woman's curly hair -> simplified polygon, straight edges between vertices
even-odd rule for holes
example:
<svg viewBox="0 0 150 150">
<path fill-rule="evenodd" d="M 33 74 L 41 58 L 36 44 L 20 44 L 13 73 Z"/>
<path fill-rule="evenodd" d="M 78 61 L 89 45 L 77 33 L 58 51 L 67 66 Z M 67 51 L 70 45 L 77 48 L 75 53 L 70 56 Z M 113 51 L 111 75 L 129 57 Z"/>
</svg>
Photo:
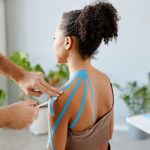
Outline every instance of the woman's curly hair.
<svg viewBox="0 0 150 150">
<path fill-rule="evenodd" d="M 118 24 L 119 18 L 116 10 L 111 3 L 103 1 L 100 1 L 93 4 L 85 6 L 83 9 L 77 10 L 72 11 L 63 13 L 62 22 L 60 26 L 60 27 L 63 31 L 65 36 L 74 36 L 77 40 L 79 49 L 79 53 L 83 59 L 90 58 L 92 58 L 97 51 L 97 49 L 103 40 L 105 44 L 107 44 L 114 38 L 116 39 L 118 35 Z"/>
</svg>

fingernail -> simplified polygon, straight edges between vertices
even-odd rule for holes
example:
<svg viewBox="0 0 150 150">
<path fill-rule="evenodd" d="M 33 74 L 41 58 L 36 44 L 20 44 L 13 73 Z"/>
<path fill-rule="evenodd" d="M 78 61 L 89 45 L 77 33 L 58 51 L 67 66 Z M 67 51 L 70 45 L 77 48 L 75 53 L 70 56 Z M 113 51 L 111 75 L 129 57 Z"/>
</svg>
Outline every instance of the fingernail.
<svg viewBox="0 0 150 150">
<path fill-rule="evenodd" d="M 58 98 L 56 97 L 53 99 L 56 100 Z"/>
<path fill-rule="evenodd" d="M 61 94 L 64 92 L 61 90 L 60 93 Z"/>
</svg>

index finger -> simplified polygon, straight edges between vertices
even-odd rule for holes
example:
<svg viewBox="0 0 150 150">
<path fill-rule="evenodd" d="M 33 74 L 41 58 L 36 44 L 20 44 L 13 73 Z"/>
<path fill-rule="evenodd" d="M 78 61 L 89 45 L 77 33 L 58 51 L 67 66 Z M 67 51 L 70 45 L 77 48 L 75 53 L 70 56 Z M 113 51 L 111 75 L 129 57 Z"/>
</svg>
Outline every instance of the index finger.
<svg viewBox="0 0 150 150">
<path fill-rule="evenodd" d="M 41 83 L 46 89 L 47 87 L 47 90 L 51 91 L 57 94 L 62 94 L 63 92 L 63 91 L 54 87 L 49 84 L 44 80 L 42 80 Z"/>
</svg>

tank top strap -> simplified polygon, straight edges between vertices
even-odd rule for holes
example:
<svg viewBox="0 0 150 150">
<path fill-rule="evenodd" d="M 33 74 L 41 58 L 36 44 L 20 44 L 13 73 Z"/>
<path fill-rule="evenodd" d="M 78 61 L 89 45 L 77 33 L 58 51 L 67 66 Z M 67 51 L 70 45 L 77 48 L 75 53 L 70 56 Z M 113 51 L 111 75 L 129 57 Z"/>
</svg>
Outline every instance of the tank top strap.
<svg viewBox="0 0 150 150">
<path fill-rule="evenodd" d="M 113 98 L 113 102 L 111 110 L 113 109 L 114 105 L 114 95 L 113 84 L 108 76 L 108 75 L 105 74 L 109 81 L 109 82 L 111 89 Z"/>
<path fill-rule="evenodd" d="M 113 100 L 112 108 L 111 111 L 113 109 L 114 105 L 114 94 L 113 85 L 111 81 L 110 84 L 112 92 Z"/>
</svg>

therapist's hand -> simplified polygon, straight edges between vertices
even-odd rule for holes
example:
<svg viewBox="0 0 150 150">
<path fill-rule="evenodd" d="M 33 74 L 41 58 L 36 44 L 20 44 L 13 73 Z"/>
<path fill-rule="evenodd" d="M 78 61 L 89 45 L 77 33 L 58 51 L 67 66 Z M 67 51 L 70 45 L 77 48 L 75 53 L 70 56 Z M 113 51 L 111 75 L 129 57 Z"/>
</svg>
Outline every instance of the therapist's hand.
<svg viewBox="0 0 150 150">
<path fill-rule="evenodd" d="M 31 100 L 25 100 L 27 101 L 22 101 L 8 106 L 5 111 L 6 112 L 5 116 L 7 116 L 6 120 L 6 124 L 5 126 L 6 128 L 10 128 L 13 129 L 18 130 L 28 127 L 32 122 L 38 118 L 39 107 L 37 105 L 35 101 Z"/>
<path fill-rule="evenodd" d="M 55 88 L 49 84 L 44 80 L 44 76 L 43 73 L 39 72 L 24 72 L 22 77 L 20 79 L 18 83 L 19 84 L 21 89 L 25 92 L 26 95 L 33 96 L 39 96 L 43 93 L 45 93 L 49 95 L 50 96 L 56 96 L 58 97 L 62 92 L 58 89 Z"/>
</svg>

